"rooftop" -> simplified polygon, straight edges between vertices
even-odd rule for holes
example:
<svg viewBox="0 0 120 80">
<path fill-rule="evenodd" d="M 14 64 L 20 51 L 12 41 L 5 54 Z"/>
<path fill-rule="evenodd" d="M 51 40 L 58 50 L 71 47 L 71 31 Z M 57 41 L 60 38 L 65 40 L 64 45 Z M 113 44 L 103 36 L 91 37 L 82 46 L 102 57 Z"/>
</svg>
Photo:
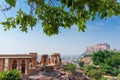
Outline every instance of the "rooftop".
<svg viewBox="0 0 120 80">
<path fill-rule="evenodd" d="M 25 54 L 13 54 L 11 55 L 8 54 L 4 55 L 0 55 L 0 58 L 33 58 L 33 56 Z"/>
</svg>

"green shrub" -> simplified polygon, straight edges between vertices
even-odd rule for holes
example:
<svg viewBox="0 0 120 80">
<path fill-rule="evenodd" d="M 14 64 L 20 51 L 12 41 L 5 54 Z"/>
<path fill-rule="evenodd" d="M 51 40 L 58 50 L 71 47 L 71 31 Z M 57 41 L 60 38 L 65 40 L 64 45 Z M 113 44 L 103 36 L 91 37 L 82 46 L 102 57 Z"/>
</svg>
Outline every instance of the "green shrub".
<svg viewBox="0 0 120 80">
<path fill-rule="evenodd" d="M 108 79 L 102 76 L 99 80 L 108 80 Z"/>
<path fill-rule="evenodd" d="M 1 72 L 0 75 L 0 80 L 22 80 L 20 79 L 21 75 L 20 77 L 20 72 L 14 69 L 15 70 L 10 70 L 9 72 L 5 71 Z"/>
<path fill-rule="evenodd" d="M 88 72 L 93 69 L 94 69 L 96 68 L 92 65 L 86 65 L 88 66 L 84 66 L 82 69 Z"/>
<path fill-rule="evenodd" d="M 66 71 L 73 75 L 75 73 L 76 65 L 71 63 L 68 64 L 64 67 L 65 71 Z"/>
<path fill-rule="evenodd" d="M 120 80 L 120 72 L 117 76 L 118 80 Z"/>
<path fill-rule="evenodd" d="M 84 66 L 84 62 L 83 61 L 79 61 L 78 63 L 80 67 L 83 67 Z"/>
</svg>

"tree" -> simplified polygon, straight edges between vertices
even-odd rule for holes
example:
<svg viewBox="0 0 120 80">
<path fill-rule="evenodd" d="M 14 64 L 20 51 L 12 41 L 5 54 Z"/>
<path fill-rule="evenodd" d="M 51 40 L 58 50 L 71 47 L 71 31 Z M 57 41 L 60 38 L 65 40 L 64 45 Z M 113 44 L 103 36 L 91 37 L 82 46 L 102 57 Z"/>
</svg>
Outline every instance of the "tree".
<svg viewBox="0 0 120 80">
<path fill-rule="evenodd" d="M 106 74 L 112 75 L 113 76 L 117 76 L 120 71 L 118 68 L 105 64 L 101 64 L 103 65 L 100 65 L 101 71 Z"/>
<path fill-rule="evenodd" d="M 71 63 L 69 63 L 64 67 L 65 71 L 66 71 L 73 75 L 74 75 L 76 67 L 77 66 Z"/>
<path fill-rule="evenodd" d="M 19 11 L 17 11 L 16 16 L 10 17 L 7 18 L 6 21 L 0 23 L 3 25 L 4 25 L 5 30 L 10 30 L 8 29 L 19 27 L 21 31 L 26 32 L 27 32 L 29 26 L 32 29 L 41 20 L 43 22 L 39 24 L 41 24 L 42 24 L 43 28 L 43 30 L 46 34 L 47 35 L 51 36 L 59 33 L 60 28 L 71 28 L 71 26 L 75 24 L 76 25 L 78 26 L 78 31 L 85 31 L 86 25 L 86 23 L 90 20 L 94 21 L 97 17 L 97 15 L 99 19 L 106 19 L 109 17 L 115 16 L 119 16 L 120 14 L 120 3 L 115 0 L 27 0 L 27 6 L 31 7 L 30 8 L 29 14 L 28 12 L 21 10 L 23 9 L 19 9 Z M 16 3 L 17 0 L 4 0 L 11 6 L 1 10 L 3 11 L 7 11 L 11 9 L 11 8 L 15 8 L 17 4 Z"/>
<path fill-rule="evenodd" d="M 101 78 L 102 72 L 99 70 L 93 69 L 88 72 L 90 77 L 94 79 L 99 80 Z"/>
<path fill-rule="evenodd" d="M 78 63 L 80 67 L 83 67 L 84 65 L 84 61 L 79 61 Z"/>
<path fill-rule="evenodd" d="M 111 66 L 118 67 L 119 67 L 120 63 L 120 54 L 115 54 L 117 55 L 113 55 L 112 58 Z"/>
<path fill-rule="evenodd" d="M 105 59 L 107 59 L 111 57 L 112 53 L 108 51 L 99 51 L 94 53 L 93 54 L 92 59 L 94 64 L 96 65 L 100 65 L 101 63 L 105 63 Z"/>
<path fill-rule="evenodd" d="M 8 71 L 10 72 L 5 71 L 1 72 L 0 75 L 0 80 L 22 80 L 20 74 L 20 72 L 14 69 L 15 70 Z"/>
</svg>

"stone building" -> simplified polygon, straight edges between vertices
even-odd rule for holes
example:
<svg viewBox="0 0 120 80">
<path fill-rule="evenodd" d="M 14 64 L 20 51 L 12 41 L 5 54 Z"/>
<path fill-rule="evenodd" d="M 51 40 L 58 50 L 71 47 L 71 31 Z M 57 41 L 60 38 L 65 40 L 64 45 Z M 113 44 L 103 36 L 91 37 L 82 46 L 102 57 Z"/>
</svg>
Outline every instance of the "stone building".
<svg viewBox="0 0 120 80">
<path fill-rule="evenodd" d="M 50 61 L 51 65 L 56 66 L 54 67 L 59 67 L 61 64 L 61 58 L 59 53 L 53 53 L 51 56 Z"/>
<path fill-rule="evenodd" d="M 7 71 L 8 69 L 8 71 L 13 69 L 17 69 L 18 70 L 22 72 L 20 73 L 27 74 L 31 72 L 28 72 L 32 69 L 36 69 L 37 63 L 37 53 L 30 53 L 28 54 L 14 54 L 10 55 L 8 54 L 4 55 L 0 55 L 0 72 L 3 71 Z"/>
<path fill-rule="evenodd" d="M 47 54 L 45 54 L 41 56 L 41 59 L 40 64 L 43 66 L 48 64 L 49 63 L 49 59 Z"/>
<path fill-rule="evenodd" d="M 46 68 L 53 66 L 55 68 L 56 67 L 60 67 L 61 63 L 61 58 L 59 53 L 53 53 L 53 54 L 49 56 L 45 54 L 41 56 L 40 62 L 41 66 L 48 67 Z M 47 71 L 47 70 L 46 69 L 46 71 Z"/>
</svg>

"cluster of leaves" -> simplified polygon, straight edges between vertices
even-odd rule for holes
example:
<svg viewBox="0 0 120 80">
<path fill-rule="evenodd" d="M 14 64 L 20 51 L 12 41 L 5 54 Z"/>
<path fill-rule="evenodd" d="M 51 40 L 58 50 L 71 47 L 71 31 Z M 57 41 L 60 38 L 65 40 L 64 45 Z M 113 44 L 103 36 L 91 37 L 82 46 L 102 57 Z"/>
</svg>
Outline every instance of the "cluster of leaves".
<svg viewBox="0 0 120 80">
<path fill-rule="evenodd" d="M 74 22 L 72 19 L 76 20 L 75 19 L 75 17 L 73 15 L 69 14 L 66 12 L 60 7 L 49 7 L 48 5 L 44 5 L 44 8 L 40 8 L 43 6 L 37 6 L 36 10 L 36 14 L 37 14 L 39 19 L 43 21 L 42 23 L 43 29 L 46 34 L 50 36 L 54 34 L 58 34 L 59 32 L 59 27 L 70 28 L 72 24 L 73 26 Z"/>
<path fill-rule="evenodd" d="M 93 69 L 89 71 L 88 74 L 92 79 L 99 80 L 108 80 L 108 79 L 101 75 L 104 73 L 100 70 Z"/>
<path fill-rule="evenodd" d="M 91 78 L 98 80 L 102 77 L 101 74 L 102 76 L 102 71 L 94 69 L 93 69 L 88 72 L 88 73 Z"/>
<path fill-rule="evenodd" d="M 24 32 L 27 32 L 28 28 L 28 25 L 31 29 L 36 25 L 37 21 L 37 20 L 38 19 L 34 18 L 35 17 L 29 14 L 27 14 L 20 9 L 17 13 L 18 13 L 16 17 L 16 19 L 12 17 L 7 18 L 7 21 L 6 22 L 2 22 L 0 23 L 4 26 L 5 30 L 6 32 L 6 30 L 10 30 L 12 28 L 16 28 L 16 26 L 19 26 L 20 30 Z"/>
<path fill-rule="evenodd" d="M 71 63 L 69 63 L 64 67 L 65 71 L 66 71 L 73 75 L 74 75 L 76 67 L 77 66 Z"/>
<path fill-rule="evenodd" d="M 114 76 L 118 75 L 119 72 L 120 74 L 120 69 L 118 68 L 120 65 L 120 52 L 115 52 L 103 51 L 99 51 L 95 53 L 94 53 L 92 57 L 93 62 L 95 65 L 99 65 L 101 70 L 106 74 L 114 75 Z"/>
<path fill-rule="evenodd" d="M 0 80 L 22 80 L 20 74 L 20 72 L 14 69 L 15 70 L 8 71 L 10 72 L 5 71 L 1 72 L 0 75 Z"/>
<path fill-rule="evenodd" d="M 81 68 L 86 71 L 87 72 L 88 72 L 93 69 L 95 69 L 95 66 L 91 65 L 86 65 Z"/>
<path fill-rule="evenodd" d="M 95 67 L 97 66 L 93 65 L 86 65 L 82 67 L 82 70 L 86 71 L 90 78 L 94 80 L 109 80 L 101 75 L 105 74 L 103 73 L 103 69 L 99 69 Z"/>
<path fill-rule="evenodd" d="M 102 76 L 103 73 L 101 69 L 97 69 L 94 65 L 86 65 L 82 67 L 83 70 L 87 72 L 87 73 L 92 79 L 99 80 L 108 80 Z"/>
<path fill-rule="evenodd" d="M 106 59 L 105 58 L 105 63 L 111 66 L 115 67 L 119 67 L 120 65 L 120 53 L 113 53 L 115 54 L 110 57 Z"/>
<path fill-rule="evenodd" d="M 108 51 L 99 51 L 94 53 L 93 52 L 92 59 L 94 64 L 97 65 L 102 64 L 100 63 L 105 63 L 105 60 L 108 58 L 112 58 L 110 57 L 114 54 Z"/>
<path fill-rule="evenodd" d="M 27 0 L 28 2 L 28 6 L 30 6 L 30 14 L 29 14 L 24 15 L 30 18 L 26 18 L 30 20 L 31 20 L 32 26 L 33 27 L 38 22 L 35 20 L 42 20 L 43 31 L 49 36 L 54 35 L 59 33 L 60 27 L 67 28 L 71 28 L 71 26 L 75 24 L 76 25 L 78 26 L 78 31 L 85 31 L 86 26 L 86 22 L 90 20 L 91 18 L 94 21 L 97 15 L 101 19 L 106 19 L 108 17 L 116 16 L 120 15 L 120 3 L 115 0 Z M 26 32 L 27 30 L 27 26 L 31 26 L 30 22 L 26 20 L 28 22 L 23 22 L 23 25 L 22 23 L 17 23 L 17 17 L 14 18 L 15 21 L 10 21 L 12 20 L 7 21 L 3 23 L 1 23 L 5 26 L 6 26 L 6 22 L 9 22 L 9 25 L 12 26 L 16 25 L 16 24 L 20 25 L 22 24 L 22 25 L 20 28 L 21 30 Z M 16 0 L 5 0 L 10 6 L 15 7 L 16 7 Z M 31 16 L 31 13 L 35 15 L 33 16 Z M 22 26 L 22 28 L 25 27 L 25 29 L 21 29 Z M 13 24 L 12 22 L 14 22 L 14 25 Z M 25 14 L 25 12 L 23 13 Z M 10 28 L 12 28 L 11 26 Z M 54 4 L 55 3 L 57 4 Z M 19 16 L 19 13 L 18 14 Z"/>
<path fill-rule="evenodd" d="M 84 61 L 79 61 L 78 63 L 80 67 L 83 67 L 84 65 Z"/>
<path fill-rule="evenodd" d="M 113 76 L 117 76 L 120 72 L 120 69 L 115 67 L 113 67 L 109 65 L 105 64 L 101 64 L 100 66 L 100 70 L 103 71 L 103 74 L 108 74 Z"/>
<path fill-rule="evenodd" d="M 106 77 L 102 76 L 101 77 L 99 80 L 108 80 Z"/>
<path fill-rule="evenodd" d="M 117 77 L 118 77 L 118 80 L 120 80 L 120 72 Z"/>
</svg>

